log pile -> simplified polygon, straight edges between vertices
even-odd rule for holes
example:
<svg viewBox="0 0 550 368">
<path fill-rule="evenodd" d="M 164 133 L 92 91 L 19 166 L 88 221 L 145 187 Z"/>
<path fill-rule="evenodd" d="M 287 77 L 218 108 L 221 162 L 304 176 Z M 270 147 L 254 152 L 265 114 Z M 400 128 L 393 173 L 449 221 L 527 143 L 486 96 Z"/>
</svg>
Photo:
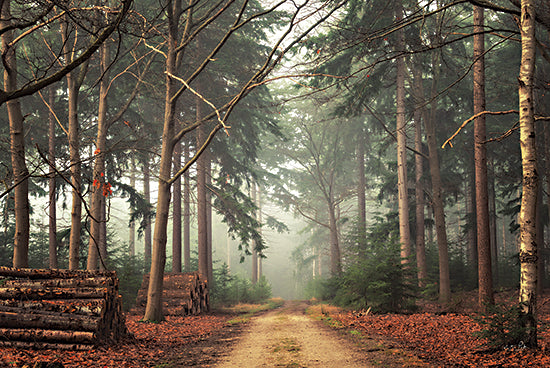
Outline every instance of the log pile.
<svg viewBox="0 0 550 368">
<path fill-rule="evenodd" d="M 0 346 L 85 350 L 97 345 L 115 342 L 128 334 L 122 309 L 121 297 L 118 291 L 118 279 L 115 271 L 80 271 L 33 269 L 23 269 L 0 267 Z"/>
<path fill-rule="evenodd" d="M 163 313 L 166 315 L 176 315 L 180 316 L 195 315 L 209 311 L 209 298 L 208 289 L 206 281 L 201 278 L 198 272 L 189 272 L 187 273 L 165 273 L 163 281 Z M 136 305 L 133 312 L 139 314 L 143 313 L 146 307 L 148 286 L 149 282 L 149 275 L 145 274 L 136 301 Z"/>
</svg>

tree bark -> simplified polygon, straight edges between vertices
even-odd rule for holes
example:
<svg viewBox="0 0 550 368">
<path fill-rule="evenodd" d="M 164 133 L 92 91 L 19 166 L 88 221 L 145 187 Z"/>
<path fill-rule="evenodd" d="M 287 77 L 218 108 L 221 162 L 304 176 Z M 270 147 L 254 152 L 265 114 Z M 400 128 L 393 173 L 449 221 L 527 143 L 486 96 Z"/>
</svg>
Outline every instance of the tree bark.
<svg viewBox="0 0 550 368">
<path fill-rule="evenodd" d="M 211 151 L 206 151 L 204 152 L 206 167 L 206 209 L 207 231 L 207 254 L 208 258 L 207 262 L 208 268 L 208 276 L 207 281 L 210 285 L 214 282 L 213 269 L 213 259 L 212 257 L 213 253 L 212 222 L 212 202 L 211 204 L 212 197 L 210 189 L 212 180 L 212 158 Z"/>
<path fill-rule="evenodd" d="M 409 222 L 409 210 L 407 181 L 406 134 L 405 105 L 405 88 L 404 84 L 405 78 L 405 65 L 404 56 L 398 56 L 396 59 L 396 71 L 397 75 L 396 82 L 396 118 L 397 124 L 396 128 L 397 142 L 397 158 L 398 192 L 399 222 L 401 250 L 401 262 L 405 264 L 409 263 L 412 252 L 411 246 Z M 401 29 L 397 31 L 396 52 L 400 53 L 404 51 L 404 31 Z M 401 2 L 396 2 L 396 21 L 403 19 L 403 11 Z"/>
<path fill-rule="evenodd" d="M 175 126 L 175 118 L 176 102 L 173 98 L 177 90 L 174 79 L 170 76 L 176 74 L 177 68 L 177 59 L 176 50 L 178 39 L 178 25 L 181 12 L 179 1 L 170 1 L 167 5 L 167 19 L 169 27 L 167 43 L 166 73 L 165 82 L 166 87 L 165 98 L 165 107 L 163 127 L 161 157 L 158 186 L 158 195 L 153 242 L 150 276 L 147 297 L 147 302 L 144 319 L 148 321 L 160 321 L 164 319 L 162 308 L 162 298 L 164 271 L 166 260 L 167 227 L 169 214 L 170 198 L 170 185 L 168 181 L 171 176 L 173 158 Z"/>
<path fill-rule="evenodd" d="M 535 65 L 535 51 L 536 47 L 535 34 L 535 8 L 533 0 L 521 0 L 521 22 L 520 26 L 521 38 L 521 63 L 518 81 L 520 136 L 520 144 L 522 160 L 522 185 L 521 208 L 519 217 L 520 233 L 520 250 L 519 254 L 520 266 L 520 287 L 519 302 L 523 321 L 527 330 L 524 341 L 528 347 L 537 347 L 537 311 L 536 307 L 537 295 L 537 265 L 536 208 L 539 177 L 537 171 L 537 166 L 533 98 L 533 80 Z"/>
<path fill-rule="evenodd" d="M 145 269 L 149 268 L 151 263 L 152 245 L 152 231 L 151 220 L 148 216 L 145 220 L 144 239 L 144 257 Z M 143 163 L 143 176 L 144 194 L 144 198 L 147 203 L 151 203 L 150 188 L 150 159 L 147 153 Z"/>
<path fill-rule="evenodd" d="M 467 232 L 467 263 L 472 272 L 478 269 L 477 264 L 478 264 L 477 241 L 477 231 L 475 207 L 476 207 L 475 198 L 476 189 L 475 188 L 475 165 L 473 165 L 473 160 L 468 159 L 468 177 L 465 186 L 466 195 L 465 193 L 467 224 L 468 225 Z"/>
<path fill-rule="evenodd" d="M 172 205 L 173 211 L 172 222 L 173 226 L 172 237 L 172 272 L 182 272 L 182 205 L 181 176 L 173 183 L 173 201 Z M 175 147 L 174 152 L 173 172 L 176 173 L 181 169 L 181 160 L 182 156 L 181 152 L 182 146 L 181 142 L 178 142 Z"/>
<path fill-rule="evenodd" d="M 499 251 L 497 235 L 497 222 L 496 201 L 495 182 L 495 178 L 494 163 L 492 158 L 488 155 L 488 189 L 489 211 L 489 227 L 491 243 L 491 252 L 492 274 L 493 281 L 498 283 L 499 277 L 498 263 Z"/>
<path fill-rule="evenodd" d="M 366 232 L 366 187 L 365 164 L 365 152 L 366 138 L 365 133 L 361 130 L 358 141 L 356 153 L 357 157 L 358 177 L 357 195 L 358 205 L 358 221 L 359 233 L 361 237 L 362 243 Z"/>
<path fill-rule="evenodd" d="M 438 152 L 438 145 L 436 141 L 435 125 L 437 108 L 435 97 L 437 94 L 437 82 L 440 72 L 439 55 L 434 54 L 432 61 L 432 67 L 434 71 L 434 76 L 431 88 L 431 98 L 434 102 L 431 103 L 430 112 L 424 119 L 429 155 L 429 165 L 432 189 L 432 203 L 439 257 L 439 303 L 449 303 L 451 295 L 447 232 L 446 231 L 446 224 L 442 194 L 442 185 Z"/>
<path fill-rule="evenodd" d="M 198 237 L 198 269 L 199 273 L 204 279 L 208 279 L 208 249 L 207 244 L 208 240 L 207 227 L 206 200 L 206 175 L 205 158 L 203 154 L 197 161 L 197 215 Z M 203 126 L 197 128 L 197 148 L 201 146 L 205 140 Z M 200 111 L 199 107 L 203 103 L 197 97 L 197 120 Z"/>
<path fill-rule="evenodd" d="M 188 171 L 186 171 L 183 176 L 184 178 L 184 196 L 183 200 L 184 204 L 183 217 L 183 244 L 184 248 L 183 252 L 184 262 L 184 268 L 185 272 L 191 272 L 190 257 L 190 209 L 191 205 L 190 200 L 191 187 L 190 180 L 190 176 Z M 186 163 L 189 159 L 189 147 L 190 143 L 186 142 L 184 150 L 184 160 Z"/>
<path fill-rule="evenodd" d="M 330 255 L 331 253 L 330 267 L 331 275 L 334 276 L 340 275 L 342 271 L 340 250 L 339 245 L 339 240 L 337 223 L 336 218 L 336 205 L 331 201 L 329 201 L 328 211 L 329 213 L 329 220 L 330 242 Z"/>
<path fill-rule="evenodd" d="M 258 280 L 258 255 L 256 249 L 257 244 L 255 240 L 252 240 L 251 249 L 252 247 L 252 255 L 251 259 L 252 273 L 251 271 L 252 277 L 252 284 L 256 284 Z M 253 203 L 257 203 L 256 188 L 256 184 L 253 180 L 251 187 L 250 195 Z M 254 213 L 252 218 L 256 219 L 256 214 Z"/>
<path fill-rule="evenodd" d="M 50 167 L 48 183 L 49 191 L 49 242 L 49 268 L 54 269 L 58 269 L 57 244 L 57 232 L 56 209 L 56 184 L 55 161 L 55 144 L 56 140 L 55 129 L 55 117 L 53 111 L 55 100 L 55 88 L 51 85 L 48 89 L 49 93 L 48 104 L 49 104 L 48 125 L 48 158 Z"/>
<path fill-rule="evenodd" d="M 78 100 L 80 87 L 82 83 L 87 70 L 87 61 L 78 69 L 66 74 L 68 93 L 68 131 L 69 151 L 71 170 L 72 199 L 71 216 L 71 228 L 69 242 L 69 269 L 75 270 L 79 268 L 79 258 L 82 202 L 81 197 L 81 178 L 80 143 L 80 130 L 78 118 Z M 64 48 L 63 46 L 63 54 L 69 64 L 74 56 L 73 54 L 67 20 L 61 23 Z"/>
<path fill-rule="evenodd" d="M 262 191 L 260 185 L 258 185 L 256 194 L 257 196 L 257 201 L 256 201 L 258 209 L 257 214 L 257 220 L 260 225 L 259 232 L 261 236 L 262 234 L 262 203 Z M 258 257 L 258 278 L 261 279 L 263 273 L 262 266 L 263 266 L 262 261 L 263 257 Z"/>
<path fill-rule="evenodd" d="M 30 342 L 40 341 L 57 342 L 76 344 L 92 344 L 94 341 L 94 332 L 78 331 L 41 330 L 31 329 L 12 329 L 0 328 L 0 336 L 6 339 L 11 340 Z"/>
<path fill-rule="evenodd" d="M 129 256 L 134 258 L 135 254 L 135 221 L 132 220 L 129 225 Z M 135 158 L 133 154 L 130 156 L 130 186 L 135 189 L 136 186 L 136 171 Z"/>
<path fill-rule="evenodd" d="M 101 264 L 104 265 L 106 261 L 104 257 L 107 251 L 102 251 L 107 245 L 102 243 L 101 235 L 101 231 L 103 212 L 104 197 L 108 195 L 105 177 L 105 167 L 106 141 L 108 129 L 107 122 L 107 99 L 109 84 L 109 50 L 108 43 L 104 43 L 100 49 L 100 72 L 102 77 L 99 83 L 99 97 L 98 120 L 95 156 L 93 170 L 93 183 L 91 204 L 90 233 L 88 251 L 87 270 L 95 270 L 98 266 L 98 257 L 101 256 Z"/>
<path fill-rule="evenodd" d="M 425 209 L 424 186 L 423 178 L 424 172 L 423 157 L 417 153 L 415 156 L 415 190 L 416 210 L 415 214 L 416 220 L 416 255 L 418 274 L 418 285 L 422 288 L 426 286 L 426 281 L 428 276 L 427 271 L 425 232 Z M 424 100 L 424 95 L 422 83 L 421 66 L 416 60 L 413 69 L 413 76 L 414 92 L 413 94 L 415 106 L 414 116 L 415 128 L 415 149 L 417 152 L 423 152 L 422 137 L 422 115 Z"/>
<path fill-rule="evenodd" d="M 24 119 L 21 110 L 20 101 L 17 99 L 6 102 L 8 114 L 10 134 L 10 141 L 11 159 L 13 174 L 13 179 L 16 186 L 14 190 L 15 210 L 15 227 L 13 261 L 13 267 L 28 267 L 29 225 L 30 227 L 29 216 L 28 183 L 28 171 L 25 160 L 24 125 Z M 2 34 L 1 38 L 4 67 L 4 87 L 6 91 L 13 91 L 17 90 L 17 59 L 15 50 L 15 46 L 8 46 L 13 40 L 13 31 L 7 31 Z M 11 17 L 10 0 L 2 1 L 1 8 L 1 17 L 0 24 L 2 28 L 9 26 Z"/>
<path fill-rule="evenodd" d="M 485 143 L 486 138 L 485 115 L 481 115 L 474 120 L 474 151 L 475 171 L 477 238 L 478 260 L 478 282 L 479 288 L 478 303 L 480 309 L 485 310 L 488 304 L 494 304 L 492 283 L 490 230 L 489 225 L 488 191 L 487 170 L 487 153 Z M 484 9 L 478 6 L 474 6 L 474 61 L 473 70 L 474 86 L 473 91 L 474 111 L 475 115 L 485 110 L 485 77 L 484 54 L 485 50 L 484 43 Z"/>
</svg>

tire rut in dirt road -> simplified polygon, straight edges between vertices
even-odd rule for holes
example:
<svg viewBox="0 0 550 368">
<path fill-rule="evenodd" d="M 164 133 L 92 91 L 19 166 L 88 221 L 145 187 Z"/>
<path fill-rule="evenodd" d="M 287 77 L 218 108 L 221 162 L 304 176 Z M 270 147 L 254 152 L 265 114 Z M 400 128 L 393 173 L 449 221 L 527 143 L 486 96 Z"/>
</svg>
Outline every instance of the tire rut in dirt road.
<svg viewBox="0 0 550 368">
<path fill-rule="evenodd" d="M 253 318 L 250 323 L 249 329 L 241 337 L 227 357 L 223 358 L 217 366 L 221 368 L 236 367 L 333 367 L 341 368 L 348 367 L 372 367 L 365 360 L 364 354 L 351 343 L 326 327 L 319 322 L 312 320 L 305 315 L 304 311 L 307 305 L 302 302 L 287 302 L 284 307 Z"/>
</svg>

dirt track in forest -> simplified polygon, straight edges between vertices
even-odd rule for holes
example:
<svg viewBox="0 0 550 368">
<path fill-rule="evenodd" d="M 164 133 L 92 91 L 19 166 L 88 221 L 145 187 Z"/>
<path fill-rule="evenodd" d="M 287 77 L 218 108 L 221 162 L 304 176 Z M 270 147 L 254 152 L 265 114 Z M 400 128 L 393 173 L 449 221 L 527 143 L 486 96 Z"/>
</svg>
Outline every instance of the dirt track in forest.
<svg viewBox="0 0 550 368">
<path fill-rule="evenodd" d="M 215 366 L 220 368 L 239 367 L 331 367 L 345 368 L 362 367 L 403 367 L 406 359 L 411 359 L 384 347 L 374 340 L 366 338 L 362 339 L 360 344 L 354 343 L 348 338 L 326 326 L 321 321 L 316 321 L 305 315 L 306 302 L 286 302 L 283 307 L 252 318 L 246 329 L 237 339 L 222 355 Z M 429 367 L 421 362 L 415 361 L 415 366 Z"/>
</svg>

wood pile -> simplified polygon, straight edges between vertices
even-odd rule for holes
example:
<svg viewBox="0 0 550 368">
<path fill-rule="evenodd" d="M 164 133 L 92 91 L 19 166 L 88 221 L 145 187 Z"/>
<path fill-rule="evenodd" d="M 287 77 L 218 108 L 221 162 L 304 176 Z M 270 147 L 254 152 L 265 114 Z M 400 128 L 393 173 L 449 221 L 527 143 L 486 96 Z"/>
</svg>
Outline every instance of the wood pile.
<svg viewBox="0 0 550 368">
<path fill-rule="evenodd" d="M 23 269 L 0 267 L 0 346 L 85 350 L 97 345 L 115 342 L 128 334 L 122 309 L 122 302 L 118 290 L 118 279 L 115 271 L 82 271 L 31 269 Z"/>
<path fill-rule="evenodd" d="M 165 273 L 163 281 L 163 313 L 166 315 L 176 315 L 180 316 L 195 315 L 209 311 L 209 298 L 208 289 L 206 281 L 201 278 L 198 272 L 189 272 L 187 273 Z M 146 305 L 149 280 L 149 275 L 145 274 L 143 280 L 142 285 L 138 293 L 136 304 L 133 312 L 139 314 L 144 312 Z"/>
</svg>

